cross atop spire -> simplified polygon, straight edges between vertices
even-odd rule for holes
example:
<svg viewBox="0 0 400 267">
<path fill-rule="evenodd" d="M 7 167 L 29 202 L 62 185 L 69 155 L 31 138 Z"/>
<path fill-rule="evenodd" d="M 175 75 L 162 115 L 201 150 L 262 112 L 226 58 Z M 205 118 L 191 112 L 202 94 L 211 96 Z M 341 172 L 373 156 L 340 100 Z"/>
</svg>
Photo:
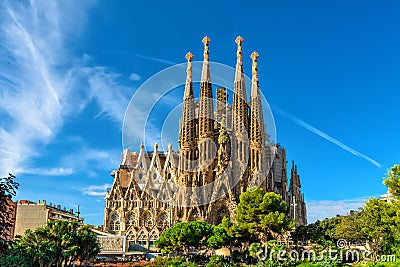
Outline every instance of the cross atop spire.
<svg viewBox="0 0 400 267">
<path fill-rule="evenodd" d="M 237 56 L 238 60 L 240 60 L 241 62 L 242 58 L 242 44 L 244 41 L 244 39 L 240 36 L 238 36 L 235 40 L 236 44 L 237 42 L 238 47 L 237 52 Z"/>
<path fill-rule="evenodd" d="M 204 61 L 208 61 L 209 55 L 209 48 L 208 46 L 211 40 L 210 39 L 208 36 L 205 36 L 202 40 L 202 41 L 204 45 Z"/>
</svg>

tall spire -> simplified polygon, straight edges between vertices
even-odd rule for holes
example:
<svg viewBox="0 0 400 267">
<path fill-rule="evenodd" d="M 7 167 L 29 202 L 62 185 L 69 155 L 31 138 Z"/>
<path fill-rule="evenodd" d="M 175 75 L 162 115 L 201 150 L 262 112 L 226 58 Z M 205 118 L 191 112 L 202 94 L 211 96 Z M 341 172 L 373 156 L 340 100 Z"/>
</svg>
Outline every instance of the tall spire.
<svg viewBox="0 0 400 267">
<path fill-rule="evenodd" d="M 196 138 L 197 140 L 196 129 L 197 125 L 195 117 L 195 109 L 194 94 L 192 76 L 192 61 L 194 57 L 192 53 L 188 52 L 186 55 L 187 63 L 187 74 L 183 101 L 182 110 L 182 114 L 179 137 L 179 172 L 178 185 L 184 187 L 182 190 L 177 192 L 177 200 L 184 204 L 188 196 L 184 188 L 192 184 L 192 173 L 195 169 L 193 163 L 197 158 L 196 153 L 197 147 Z M 169 144 L 169 152 L 173 147 Z"/>
<path fill-rule="evenodd" d="M 258 80 L 258 61 L 257 63 L 258 56 L 258 52 L 253 52 L 250 56 L 252 60 L 252 77 L 251 100 L 250 130 L 250 153 L 251 169 L 254 175 L 259 175 L 263 178 L 266 176 L 267 172 L 265 153 L 266 146 L 265 145 L 265 129 L 262 108 L 259 85 Z"/>
<path fill-rule="evenodd" d="M 265 128 L 263 115 L 262 108 L 258 78 L 258 64 L 257 60 L 259 55 L 256 51 L 251 54 L 252 64 L 252 77 L 251 100 L 251 108 L 250 125 L 251 123 L 250 132 L 250 141 L 252 146 L 262 147 L 265 146 Z"/>
<path fill-rule="evenodd" d="M 211 40 L 210 39 L 208 36 L 205 36 L 202 40 L 202 41 L 204 45 L 204 58 L 202 72 L 201 81 L 204 82 L 211 82 L 210 70 L 209 65 L 209 44 Z"/>
<path fill-rule="evenodd" d="M 252 64 L 252 83 L 251 96 L 258 96 L 260 95 L 259 90 L 258 71 L 258 61 L 259 54 L 255 51 L 251 54 Z"/>
<path fill-rule="evenodd" d="M 292 160 L 291 176 L 290 185 L 290 191 L 294 194 L 301 188 L 300 177 L 298 174 L 297 169 L 297 165 Z"/>
<path fill-rule="evenodd" d="M 244 39 L 240 36 L 239 36 L 235 39 L 235 43 L 236 42 L 238 46 L 237 51 L 237 60 L 238 64 L 242 64 L 242 44 L 244 41 Z"/>
<path fill-rule="evenodd" d="M 247 96 L 245 84 L 243 65 L 242 58 L 242 44 L 244 40 L 241 36 L 238 36 L 235 41 L 237 44 L 237 59 L 235 75 L 234 88 L 233 111 L 233 124 L 234 130 L 238 131 L 238 132 L 242 133 L 246 132 L 248 125 L 248 113 Z"/>
<path fill-rule="evenodd" d="M 211 81 L 209 61 L 209 48 L 208 46 L 210 42 L 210 37 L 205 36 L 202 41 L 204 45 L 204 58 L 202 72 L 200 89 L 199 112 L 199 135 L 200 139 L 205 138 L 212 138 L 213 134 L 214 127 L 213 112 L 213 99 Z"/>
<path fill-rule="evenodd" d="M 184 100 L 191 98 L 194 98 L 194 94 L 192 78 L 192 61 L 194 57 L 194 55 L 190 52 L 188 52 L 185 56 L 188 62 L 187 63 L 187 74 L 185 87 L 184 96 Z"/>
<path fill-rule="evenodd" d="M 182 115 L 180 133 L 179 140 L 180 148 L 185 148 L 189 149 L 191 147 L 195 146 L 194 142 L 196 137 L 194 134 L 196 132 L 195 115 L 194 92 L 193 88 L 192 73 L 192 59 L 194 58 L 193 53 L 189 52 L 186 54 L 187 64 L 187 74 L 183 101 L 182 111 Z"/>
<path fill-rule="evenodd" d="M 200 94 L 198 115 L 199 132 L 198 141 L 199 163 L 202 167 L 208 166 L 208 168 L 211 168 L 210 163 L 214 158 L 215 152 L 215 146 L 213 143 L 215 139 L 214 126 L 214 116 L 213 99 L 211 79 L 210 73 L 209 58 L 209 48 L 210 38 L 206 36 L 202 41 L 204 45 L 204 59 L 203 63 L 201 80 L 200 89 Z M 207 174 L 213 172 L 203 171 L 202 184 L 207 184 L 211 182 L 212 176 Z"/>
</svg>

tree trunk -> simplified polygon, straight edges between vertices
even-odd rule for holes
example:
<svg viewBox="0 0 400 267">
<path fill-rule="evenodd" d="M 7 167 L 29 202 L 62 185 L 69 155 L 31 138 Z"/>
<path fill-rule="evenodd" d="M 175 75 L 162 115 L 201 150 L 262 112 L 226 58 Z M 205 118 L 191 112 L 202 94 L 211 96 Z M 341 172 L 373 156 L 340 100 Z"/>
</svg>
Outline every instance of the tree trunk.
<svg viewBox="0 0 400 267">
<path fill-rule="evenodd" d="M 186 263 L 189 263 L 189 249 L 190 248 L 186 247 L 185 248 L 186 252 L 185 250 L 186 254 Z"/>
<path fill-rule="evenodd" d="M 233 262 L 233 258 L 232 245 L 232 240 L 230 240 L 229 243 L 230 257 L 230 262 Z"/>
</svg>

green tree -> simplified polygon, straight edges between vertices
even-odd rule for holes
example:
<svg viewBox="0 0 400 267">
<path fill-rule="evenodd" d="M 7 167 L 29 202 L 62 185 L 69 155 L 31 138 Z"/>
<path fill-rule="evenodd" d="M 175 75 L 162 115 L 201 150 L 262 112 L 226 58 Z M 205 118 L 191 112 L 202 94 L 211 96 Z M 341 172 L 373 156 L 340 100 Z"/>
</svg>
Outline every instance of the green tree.
<svg viewBox="0 0 400 267">
<path fill-rule="evenodd" d="M 213 226 L 205 222 L 199 221 L 193 221 L 191 222 L 181 222 L 176 224 L 169 228 L 163 233 L 160 236 L 155 242 L 155 246 L 161 249 L 162 253 L 168 253 L 168 254 L 181 251 L 188 255 L 190 247 L 197 248 L 201 248 L 205 243 L 208 237 L 212 234 Z"/>
<path fill-rule="evenodd" d="M 336 227 L 340 224 L 341 218 L 339 217 L 335 217 L 333 218 L 328 218 L 321 221 L 318 220 L 314 223 L 305 226 L 301 226 L 297 227 L 295 231 L 291 235 L 291 236 L 295 242 L 300 241 L 309 241 L 315 244 L 321 245 L 322 247 L 326 248 L 334 246 L 337 239 L 336 234 Z"/>
<path fill-rule="evenodd" d="M 224 246 L 228 246 L 230 251 L 231 261 L 233 261 L 233 245 L 239 245 L 242 240 L 243 242 L 246 237 L 246 229 L 244 229 L 237 223 L 231 221 L 225 217 L 219 225 L 213 227 L 212 235 L 208 238 L 207 243 L 208 246 L 216 249 L 220 248 Z"/>
<path fill-rule="evenodd" d="M 12 215 L 13 211 L 10 207 L 10 202 L 13 196 L 15 196 L 17 190 L 20 184 L 14 181 L 15 177 L 16 178 L 13 174 L 9 173 L 8 177 L 0 178 L 0 256 L 6 252 L 8 246 L 7 237 L 7 233 L 15 223 L 14 219 Z"/>
<path fill-rule="evenodd" d="M 367 201 L 360 214 L 358 221 L 360 231 L 367 240 L 374 259 L 376 258 L 378 252 L 383 250 L 383 245 L 389 245 L 392 238 L 393 237 L 390 225 L 392 221 L 393 211 L 391 208 L 390 204 L 375 198 L 372 198 Z"/>
<path fill-rule="evenodd" d="M 387 173 L 383 182 L 388 188 L 390 193 L 395 197 L 395 198 L 400 199 L 400 166 L 399 164 L 395 164 Z"/>
<path fill-rule="evenodd" d="M 329 243 L 333 242 L 332 243 L 336 241 L 336 229 L 337 225 L 339 225 L 341 220 L 340 216 L 336 216 L 336 217 L 324 219 L 320 224 L 320 228 L 321 228 L 324 234 L 324 237 L 328 242 Z"/>
<path fill-rule="evenodd" d="M 396 164 L 390 168 L 390 169 L 385 176 L 383 183 L 388 187 L 390 193 L 393 195 L 394 199 L 389 203 L 373 198 L 368 201 L 363 208 L 359 216 L 358 224 L 361 232 L 368 242 L 375 258 L 378 252 L 381 252 L 387 254 L 392 254 L 394 253 L 400 256 L 400 203 L 399 199 L 400 195 L 400 164 Z"/>
<path fill-rule="evenodd" d="M 33 231 L 27 230 L 23 236 L 15 239 L 12 244 L 9 250 L 9 255 L 0 262 L 3 266 L 69 266 L 75 261 L 79 259 L 82 261 L 91 259 L 98 254 L 100 250 L 95 233 L 91 231 L 89 226 L 81 226 L 75 221 L 71 222 L 61 221 L 49 222 L 46 226 L 37 228 Z"/>
<path fill-rule="evenodd" d="M 256 240 L 260 240 L 265 245 L 268 241 L 268 236 L 275 236 L 281 234 L 294 226 L 294 221 L 287 220 L 286 218 L 288 211 L 286 204 L 280 195 L 272 192 L 265 193 L 261 187 L 251 187 L 245 192 L 240 195 L 240 203 L 238 204 L 237 213 L 235 217 L 240 227 L 247 230 L 255 236 Z"/>
<path fill-rule="evenodd" d="M 358 222 L 359 213 L 353 213 L 346 216 L 343 216 L 339 217 L 339 222 L 336 226 L 334 231 L 333 236 L 336 240 L 340 239 L 344 239 L 350 242 L 355 242 L 363 238 L 364 236 L 360 230 L 360 226 Z"/>
<path fill-rule="evenodd" d="M 395 163 L 390 169 L 385 176 L 383 183 L 388 187 L 389 192 L 393 195 L 394 199 L 390 203 L 389 205 L 391 209 L 391 221 L 389 225 L 391 232 L 391 236 L 393 243 L 389 250 L 394 253 L 400 257 L 400 165 Z"/>
</svg>

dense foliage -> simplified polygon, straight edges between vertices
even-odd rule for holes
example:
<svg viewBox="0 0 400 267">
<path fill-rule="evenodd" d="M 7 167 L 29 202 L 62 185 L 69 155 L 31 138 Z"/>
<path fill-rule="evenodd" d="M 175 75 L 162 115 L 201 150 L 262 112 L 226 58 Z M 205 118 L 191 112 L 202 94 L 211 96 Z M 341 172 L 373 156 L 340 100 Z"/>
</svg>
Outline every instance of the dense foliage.
<svg viewBox="0 0 400 267">
<path fill-rule="evenodd" d="M 60 221 L 49 222 L 46 226 L 37 228 L 33 231 L 27 230 L 23 236 L 14 239 L 8 250 L 7 256 L 0 260 L 0 266 L 21 266 L 71 266 L 72 263 L 77 260 L 83 261 L 88 260 L 96 256 L 100 250 L 95 233 L 91 231 L 89 226 L 81 226 L 75 221 L 71 222 Z"/>
<path fill-rule="evenodd" d="M 239 226 L 244 229 L 247 229 L 251 236 L 251 241 L 260 241 L 264 244 L 266 244 L 269 236 L 274 237 L 274 238 L 288 230 L 294 226 L 294 221 L 287 220 L 288 209 L 286 204 L 280 195 L 272 192 L 265 192 L 261 187 L 249 187 L 247 191 L 241 194 L 240 200 L 235 218 Z"/>
<path fill-rule="evenodd" d="M 190 247 L 199 249 L 205 244 L 207 237 L 211 235 L 213 230 L 213 226 L 207 223 L 200 221 L 195 221 L 191 222 L 181 222 L 174 225 L 168 229 L 163 233 L 155 243 L 156 247 L 160 248 L 162 252 L 168 254 L 177 252 L 181 251 L 188 255 Z"/>
<path fill-rule="evenodd" d="M 13 179 L 17 178 L 12 174 L 7 175 L 9 176 L 0 179 L 0 256 L 4 254 L 7 248 L 8 244 L 6 236 L 7 236 L 6 231 L 11 228 L 14 223 L 14 219 L 12 215 L 12 211 L 9 207 L 9 202 L 13 195 L 14 197 L 19 186 L 19 184 Z"/>
<path fill-rule="evenodd" d="M 388 172 L 384 178 L 384 184 L 388 186 L 388 191 L 392 194 L 392 198 L 387 202 L 374 198 L 369 199 L 361 209 L 357 212 L 353 212 L 348 215 L 335 217 L 316 222 L 307 226 L 300 227 L 296 229 L 292 236 L 295 241 L 307 240 L 325 247 L 334 247 L 339 239 L 345 239 L 347 242 L 347 248 L 350 249 L 350 244 L 361 241 L 372 254 L 372 260 L 377 260 L 379 255 L 395 255 L 399 260 L 400 256 L 400 203 L 399 199 L 400 195 L 400 165 L 395 164 Z"/>
</svg>

